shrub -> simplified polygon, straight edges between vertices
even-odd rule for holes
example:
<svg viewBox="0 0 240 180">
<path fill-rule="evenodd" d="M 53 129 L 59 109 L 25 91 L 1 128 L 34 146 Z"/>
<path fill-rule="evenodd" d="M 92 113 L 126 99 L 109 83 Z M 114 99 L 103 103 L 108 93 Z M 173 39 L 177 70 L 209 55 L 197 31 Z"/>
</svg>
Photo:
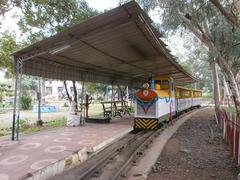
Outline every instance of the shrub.
<svg viewBox="0 0 240 180">
<path fill-rule="evenodd" d="M 20 100 L 21 108 L 25 110 L 29 110 L 31 107 L 32 100 L 30 96 L 24 95 L 22 96 L 21 96 Z"/>
<path fill-rule="evenodd" d="M 29 122 L 27 121 L 29 120 L 20 119 L 19 122 L 19 124 L 22 130 L 24 131 L 24 130 L 29 128 L 30 126 Z"/>
</svg>

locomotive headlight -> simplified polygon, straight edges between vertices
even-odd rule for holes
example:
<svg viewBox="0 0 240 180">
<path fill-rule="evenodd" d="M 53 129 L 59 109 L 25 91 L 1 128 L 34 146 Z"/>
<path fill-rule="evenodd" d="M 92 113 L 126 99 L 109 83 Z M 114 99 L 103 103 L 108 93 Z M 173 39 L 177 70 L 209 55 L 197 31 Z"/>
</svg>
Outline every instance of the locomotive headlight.
<svg viewBox="0 0 240 180">
<path fill-rule="evenodd" d="M 144 90 L 143 93 L 144 96 L 148 96 L 149 92 L 148 90 Z"/>
</svg>

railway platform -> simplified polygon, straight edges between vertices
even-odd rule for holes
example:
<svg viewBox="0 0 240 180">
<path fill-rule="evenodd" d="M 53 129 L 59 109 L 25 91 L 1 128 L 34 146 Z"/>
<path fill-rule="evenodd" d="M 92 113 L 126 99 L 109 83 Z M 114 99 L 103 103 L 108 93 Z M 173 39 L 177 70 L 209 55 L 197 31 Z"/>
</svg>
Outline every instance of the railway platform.
<svg viewBox="0 0 240 180">
<path fill-rule="evenodd" d="M 115 118 L 108 124 L 104 124 L 86 123 L 85 125 L 77 127 L 65 127 L 55 128 L 28 135 L 21 135 L 19 141 L 11 141 L 9 136 L 0 138 L 0 179 L 3 180 L 30 179 L 45 179 L 55 174 L 79 164 L 89 158 L 89 157 L 123 136 L 132 130 L 133 123 L 133 119 L 130 115 L 122 118 Z"/>
</svg>

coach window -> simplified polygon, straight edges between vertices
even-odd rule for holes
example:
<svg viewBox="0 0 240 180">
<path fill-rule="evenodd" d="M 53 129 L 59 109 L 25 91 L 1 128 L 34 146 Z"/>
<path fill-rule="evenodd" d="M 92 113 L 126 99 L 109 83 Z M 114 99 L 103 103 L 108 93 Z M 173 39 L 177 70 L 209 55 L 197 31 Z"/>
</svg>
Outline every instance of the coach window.
<svg viewBox="0 0 240 180">
<path fill-rule="evenodd" d="M 184 90 L 182 88 L 180 91 L 180 96 L 183 97 L 184 97 Z"/>
<path fill-rule="evenodd" d="M 176 89 L 176 95 L 178 99 L 180 96 L 180 89 Z"/>
</svg>

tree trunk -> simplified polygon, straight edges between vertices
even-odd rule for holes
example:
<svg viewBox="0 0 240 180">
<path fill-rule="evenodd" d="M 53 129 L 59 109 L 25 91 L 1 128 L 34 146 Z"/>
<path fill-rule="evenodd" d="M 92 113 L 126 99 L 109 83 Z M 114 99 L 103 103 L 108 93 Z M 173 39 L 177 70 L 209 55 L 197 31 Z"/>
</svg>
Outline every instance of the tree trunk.
<svg viewBox="0 0 240 180">
<path fill-rule="evenodd" d="M 77 98 L 77 92 L 76 85 L 76 81 L 72 81 L 73 83 L 74 96 L 74 100 L 76 104 L 76 109 L 78 109 Z"/>
<path fill-rule="evenodd" d="M 124 105 L 124 101 L 123 103 L 124 99 L 124 93 L 126 90 L 126 88 L 122 90 L 120 85 L 117 85 L 117 86 L 119 90 L 120 97 L 121 101 L 121 106 L 123 109 Z"/>
<path fill-rule="evenodd" d="M 227 62 L 219 57 L 218 62 L 219 66 L 220 66 L 227 81 L 229 87 L 232 93 L 232 97 L 235 105 L 236 110 L 240 113 L 240 96 L 237 83 L 233 74 L 231 70 L 231 68 Z"/>
<path fill-rule="evenodd" d="M 209 52 L 210 52 L 214 55 L 217 60 L 217 62 L 222 71 L 229 83 L 229 87 L 232 93 L 235 106 L 237 112 L 240 112 L 240 99 L 238 87 L 232 71 L 229 65 L 225 59 L 218 50 L 215 46 L 213 42 L 210 40 L 208 36 L 198 29 L 191 23 L 189 19 L 187 19 L 178 9 L 177 13 L 178 11 L 179 16 L 184 23 L 191 32 L 203 43 L 208 47 Z"/>
<path fill-rule="evenodd" d="M 213 5 L 220 11 L 222 15 L 226 17 L 226 18 L 233 27 L 235 27 L 240 28 L 240 22 L 236 16 L 226 11 L 219 1 L 220 0 L 210 0 Z"/>
<path fill-rule="evenodd" d="M 238 87 L 239 91 L 240 89 L 240 70 L 239 70 L 235 77 Z"/>
<path fill-rule="evenodd" d="M 46 90 L 45 83 L 46 82 L 45 78 L 42 78 L 41 83 L 41 93 L 42 97 L 45 97 L 45 88 Z"/>
<path fill-rule="evenodd" d="M 214 98 L 215 106 L 218 110 L 220 107 L 220 94 L 219 83 L 218 72 L 217 74 L 216 63 L 214 62 L 210 64 L 212 73 L 212 78 L 214 85 Z"/>
<path fill-rule="evenodd" d="M 85 92 L 84 94 L 85 90 L 85 83 L 86 82 L 82 81 L 82 85 L 81 98 L 81 113 L 83 110 L 84 96 Z"/>
<path fill-rule="evenodd" d="M 67 97 L 69 102 L 71 102 L 72 99 L 71 98 L 68 91 L 66 81 L 62 82 L 64 83 L 64 85 Z"/>
</svg>

